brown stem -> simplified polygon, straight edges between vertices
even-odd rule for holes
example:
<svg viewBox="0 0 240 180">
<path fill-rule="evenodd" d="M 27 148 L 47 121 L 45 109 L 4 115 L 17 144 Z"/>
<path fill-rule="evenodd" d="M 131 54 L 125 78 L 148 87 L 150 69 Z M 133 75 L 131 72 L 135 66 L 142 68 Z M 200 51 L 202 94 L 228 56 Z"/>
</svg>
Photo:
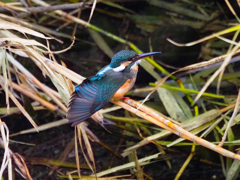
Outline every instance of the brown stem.
<svg viewBox="0 0 240 180">
<path fill-rule="evenodd" d="M 21 9 L 25 9 L 29 12 L 34 13 L 45 12 L 49 12 L 57 10 L 65 10 L 72 9 L 83 8 L 88 7 L 89 3 L 80 2 L 80 3 L 65 4 L 61 5 L 56 5 L 45 7 L 39 6 L 41 7 L 31 7 L 23 8 Z M 8 9 L 4 8 L 0 8 L 0 12 L 2 13 L 4 12 L 8 12 L 9 10 L 7 9 L 14 10 L 16 11 L 18 9 L 11 9 L 11 7 L 8 7 Z"/>
<path fill-rule="evenodd" d="M 41 98 L 33 93 L 24 88 L 13 82 L 10 82 L 9 80 L 9 84 L 11 84 L 11 85 L 14 89 L 27 96 L 37 101 L 45 107 L 46 107 L 52 110 L 53 111 L 55 111 L 59 108 Z M 1 81 L 4 81 L 3 77 L 0 77 Z"/>
</svg>

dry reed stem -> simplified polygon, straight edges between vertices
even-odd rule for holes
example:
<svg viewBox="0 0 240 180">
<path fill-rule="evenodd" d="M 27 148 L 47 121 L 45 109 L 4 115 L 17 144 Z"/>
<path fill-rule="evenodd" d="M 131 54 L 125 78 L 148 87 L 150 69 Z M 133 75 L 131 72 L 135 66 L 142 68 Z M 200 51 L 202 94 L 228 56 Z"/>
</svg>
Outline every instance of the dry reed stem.
<svg viewBox="0 0 240 180">
<path fill-rule="evenodd" d="M 37 127 L 38 132 L 44 131 L 49 129 L 63 125 L 68 124 L 68 119 L 64 119 L 66 118 L 52 122 L 41 125 Z M 36 133 L 36 129 L 32 128 L 31 129 L 23 130 L 21 131 L 10 135 L 10 137 L 16 136 L 21 134 Z M 35 111 L 35 108 L 34 109 Z"/>
<path fill-rule="evenodd" d="M 9 132 L 7 127 L 5 123 L 0 120 L 0 127 L 1 133 L 0 144 L 3 148 L 4 149 L 4 153 L 0 171 L 0 177 L 2 180 L 2 175 L 6 167 L 8 166 L 8 179 L 13 179 L 12 172 L 13 171 L 12 166 L 12 159 L 15 165 L 15 170 L 26 179 L 31 180 L 32 180 L 31 176 L 29 172 L 25 162 L 23 158 L 19 154 L 15 153 L 8 147 L 9 143 Z"/>
<path fill-rule="evenodd" d="M 18 7 L 14 6 L 10 6 L 8 7 L 9 11 L 11 10 L 22 11 L 26 13 L 30 13 L 29 12 L 33 13 L 37 13 L 41 12 L 41 13 L 45 12 L 49 12 L 57 10 L 65 10 L 81 8 L 81 9 L 89 6 L 91 4 L 87 2 L 81 2 L 79 3 L 65 4 L 57 5 L 53 5 L 49 7 L 27 7 L 18 9 Z M 8 12 L 7 9 L 3 8 L 0 8 L 0 12 L 4 12 L 4 13 Z M 2 6 L 1 2 L 0 5 Z"/>
<path fill-rule="evenodd" d="M 197 136 L 196 136 L 182 128 L 174 124 L 168 120 L 162 117 L 160 117 L 157 119 L 154 118 L 147 114 L 152 114 L 151 113 L 139 111 L 136 109 L 141 106 L 140 104 L 130 99 L 129 100 L 125 100 L 125 103 L 120 101 L 115 102 L 115 104 L 116 104 L 133 113 L 134 113 L 140 117 L 141 117 L 152 122 L 153 123 L 163 128 L 168 130 L 181 137 L 190 141 L 195 142 L 201 145 L 227 157 L 240 160 L 240 155 L 236 154 L 233 153 L 219 146 L 213 144 Z"/>
<path fill-rule="evenodd" d="M 15 83 L 8 80 L 9 83 L 11 83 L 12 87 L 16 90 L 29 97 L 36 101 L 37 101 L 45 107 L 46 107 L 51 110 L 54 111 L 55 111 L 59 108 L 41 98 L 33 93 L 22 87 Z M 4 80 L 2 76 L 0 76 L 0 80 L 3 82 Z"/>
<path fill-rule="evenodd" d="M 60 94 L 48 87 L 43 84 L 36 78 L 32 76 L 31 78 L 32 82 L 36 85 L 51 98 L 64 112 L 67 112 L 68 110 L 66 107 L 59 99 L 61 99 L 61 98 Z M 28 78 L 25 74 L 21 73 L 19 73 L 28 83 L 28 79 L 26 78 Z"/>
<path fill-rule="evenodd" d="M 224 72 L 227 65 L 228 65 L 233 55 L 238 49 L 240 47 L 236 46 L 233 49 L 228 55 L 221 65 L 214 73 L 207 81 L 201 89 L 197 96 L 195 97 L 194 102 L 196 103 L 209 86 L 218 75 L 220 75 L 220 76 L 219 76 L 221 80 L 221 74 L 223 73 L 223 70 Z"/>
<path fill-rule="evenodd" d="M 0 2 L 0 6 L 6 8 L 4 9 L 8 9 L 10 11 L 11 9 L 11 11 L 15 10 L 25 12 L 27 13 L 27 10 L 23 8 L 14 6 L 12 6 L 6 3 Z"/>
<path fill-rule="evenodd" d="M 66 160 L 68 156 L 73 149 L 75 145 L 75 138 L 71 138 L 73 139 L 66 145 L 64 150 L 61 154 L 58 159 L 59 162 L 62 163 Z M 58 167 L 59 166 L 55 165 L 51 168 L 51 172 L 50 170 L 49 175 L 51 175 L 55 172 L 54 171 L 58 169 Z"/>
<path fill-rule="evenodd" d="M 19 109 L 22 113 L 29 121 L 33 126 L 35 130 L 36 131 L 38 132 L 37 128 L 37 124 L 35 122 L 25 109 L 15 97 L 10 91 L 4 93 L 8 93 L 9 96 L 14 103 Z"/>
<path fill-rule="evenodd" d="M 128 100 L 124 102 L 120 101 L 115 101 L 111 100 L 111 102 L 131 112 L 137 115 L 142 118 L 147 120 L 163 128 L 176 134 L 178 133 L 178 132 L 165 124 L 160 119 L 164 119 L 162 120 L 166 119 L 160 116 L 159 115 L 159 119 L 158 119 L 154 118 L 147 114 L 151 114 L 151 112 L 150 113 L 143 111 L 138 110 L 137 108 L 141 106 L 140 105 L 140 104 L 136 102 L 139 105 L 136 107 L 137 106 L 128 105 L 129 101 Z M 132 101 L 131 99 L 130 101 Z M 151 111 L 153 110 L 149 110 Z"/>
<path fill-rule="evenodd" d="M 24 74 L 20 74 L 27 80 L 27 78 L 29 79 L 35 84 L 44 92 L 65 112 L 67 112 L 67 110 L 66 106 L 64 106 L 62 102 L 59 100 L 49 91 L 48 90 L 42 83 L 23 66 L 9 54 L 7 54 L 7 57 L 9 61 L 23 73 Z"/>
<path fill-rule="evenodd" d="M 45 88 L 47 87 L 43 85 L 38 79 L 34 78 L 32 79 L 34 84 L 35 84 L 49 96 L 64 112 L 67 112 L 68 110 L 66 106 L 56 97 L 51 93 L 52 92 L 47 89 L 49 88 Z"/>
<path fill-rule="evenodd" d="M 230 128 L 235 118 L 239 111 L 240 99 L 240 90 L 239 88 L 238 96 L 237 98 L 235 107 L 232 115 L 227 125 L 227 127 L 220 143 L 219 142 L 219 146 L 223 146 L 224 143 L 226 139 Z"/>
<path fill-rule="evenodd" d="M 33 180 L 30 174 L 26 164 L 23 157 L 19 154 L 18 153 L 14 153 L 10 150 L 11 155 L 15 165 L 18 168 L 15 168 L 16 171 L 26 179 L 29 180 Z"/>
<path fill-rule="evenodd" d="M 49 60 L 48 60 L 46 61 L 45 61 L 48 66 L 51 70 L 60 74 L 64 76 L 69 79 L 70 79 L 77 84 L 80 84 L 85 78 L 82 76 L 81 76 L 78 74 L 70 70 L 59 64 Z"/>
<path fill-rule="evenodd" d="M 0 128 L 1 134 L 0 143 L 4 150 L 4 154 L 2 160 L 0 172 L 0 177 L 1 179 L 4 171 L 8 165 L 11 158 L 10 159 L 10 154 L 8 146 L 9 144 L 9 132 L 7 127 L 5 123 L 1 121 L 1 118 L 0 121 Z"/>
<path fill-rule="evenodd" d="M 62 98 L 60 94 L 56 91 L 52 89 L 46 85 L 44 83 L 45 88 L 49 91 L 56 97 L 60 99 Z"/>
</svg>

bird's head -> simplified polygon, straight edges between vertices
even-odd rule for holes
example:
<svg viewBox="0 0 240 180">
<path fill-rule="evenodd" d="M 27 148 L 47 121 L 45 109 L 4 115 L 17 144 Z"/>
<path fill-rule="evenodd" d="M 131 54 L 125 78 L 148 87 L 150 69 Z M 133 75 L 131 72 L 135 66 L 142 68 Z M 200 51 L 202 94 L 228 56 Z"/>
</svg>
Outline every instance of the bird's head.
<svg viewBox="0 0 240 180">
<path fill-rule="evenodd" d="M 147 57 L 153 55 L 161 53 L 159 52 L 153 52 L 138 54 L 134 51 L 130 50 L 123 50 L 115 54 L 112 58 L 110 65 L 111 68 L 117 68 L 121 66 L 125 66 L 125 67 L 129 65 L 130 63 L 135 62 L 145 57 Z"/>
</svg>

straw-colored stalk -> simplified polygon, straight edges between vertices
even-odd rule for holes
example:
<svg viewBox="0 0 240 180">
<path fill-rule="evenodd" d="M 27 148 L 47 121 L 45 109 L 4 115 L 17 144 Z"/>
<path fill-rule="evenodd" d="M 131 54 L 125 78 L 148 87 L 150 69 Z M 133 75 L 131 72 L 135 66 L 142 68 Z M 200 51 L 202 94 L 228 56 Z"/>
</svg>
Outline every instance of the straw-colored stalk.
<svg viewBox="0 0 240 180">
<path fill-rule="evenodd" d="M 179 136 L 190 141 L 195 142 L 201 145 L 227 157 L 240 160 L 240 155 L 236 154 L 233 153 L 219 146 L 213 144 L 197 136 L 196 136 L 177 125 L 174 124 L 167 119 L 166 119 L 162 117 L 160 115 L 158 119 L 156 119 L 148 115 L 152 113 L 150 109 L 147 112 L 147 107 L 145 107 L 145 111 L 144 112 L 137 109 L 140 108 L 144 105 L 142 105 L 130 99 L 129 100 L 125 100 L 125 103 L 120 101 L 116 101 L 115 104 L 116 104 L 131 112 L 136 114 L 136 115 L 145 119 L 165 129 L 166 129 Z"/>
</svg>

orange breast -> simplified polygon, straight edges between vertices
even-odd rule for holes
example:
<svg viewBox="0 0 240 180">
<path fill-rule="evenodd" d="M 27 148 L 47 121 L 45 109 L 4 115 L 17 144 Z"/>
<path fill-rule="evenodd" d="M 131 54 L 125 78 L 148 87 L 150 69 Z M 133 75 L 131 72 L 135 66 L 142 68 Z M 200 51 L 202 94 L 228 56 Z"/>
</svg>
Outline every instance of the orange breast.
<svg viewBox="0 0 240 180">
<path fill-rule="evenodd" d="M 134 68 L 130 70 L 135 74 L 132 79 L 128 79 L 119 89 L 113 96 L 112 98 L 115 100 L 118 100 L 122 98 L 127 92 L 131 90 L 131 89 L 134 85 L 136 80 L 136 76 L 138 71 L 138 66 L 137 66 Z"/>
<path fill-rule="evenodd" d="M 125 82 L 113 96 L 112 98 L 115 100 L 118 100 L 122 98 L 123 96 L 124 98 L 124 94 L 125 94 L 132 88 L 134 84 L 136 79 L 134 78 L 135 79 L 130 79 Z"/>
</svg>

